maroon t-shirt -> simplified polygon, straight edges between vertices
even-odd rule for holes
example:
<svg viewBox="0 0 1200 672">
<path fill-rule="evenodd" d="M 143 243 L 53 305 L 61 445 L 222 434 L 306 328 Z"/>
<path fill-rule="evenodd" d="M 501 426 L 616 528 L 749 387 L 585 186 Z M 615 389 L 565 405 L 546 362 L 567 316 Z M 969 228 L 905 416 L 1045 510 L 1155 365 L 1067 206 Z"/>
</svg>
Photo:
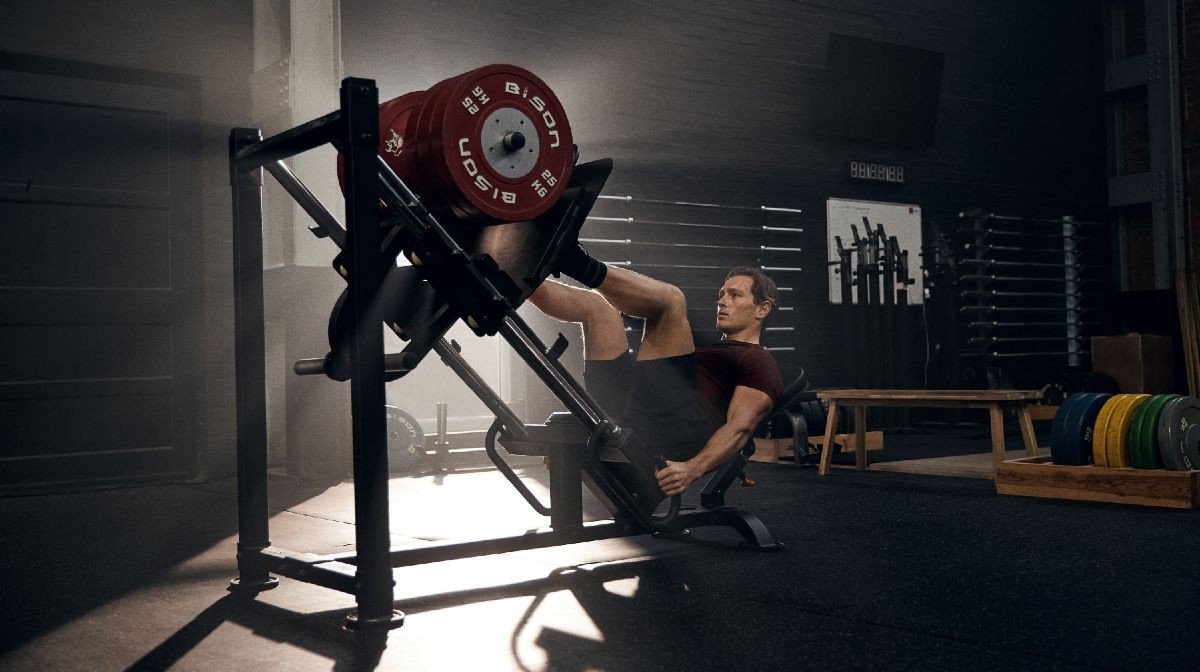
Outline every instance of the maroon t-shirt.
<svg viewBox="0 0 1200 672">
<path fill-rule="evenodd" d="M 709 420 L 717 426 L 725 423 L 729 404 L 737 386 L 745 386 L 762 391 L 770 397 L 772 404 L 776 402 L 783 390 L 782 380 L 777 363 L 772 355 L 761 345 L 729 340 L 724 340 L 712 345 L 697 348 L 695 353 L 697 364 L 697 387 L 701 403 Z"/>
</svg>

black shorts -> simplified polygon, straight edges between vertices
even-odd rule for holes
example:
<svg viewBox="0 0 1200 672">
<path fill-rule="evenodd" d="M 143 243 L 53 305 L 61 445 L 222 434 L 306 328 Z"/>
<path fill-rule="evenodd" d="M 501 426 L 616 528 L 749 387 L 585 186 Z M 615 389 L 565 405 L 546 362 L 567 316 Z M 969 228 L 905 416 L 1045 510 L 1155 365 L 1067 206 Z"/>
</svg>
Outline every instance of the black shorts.
<svg viewBox="0 0 1200 672">
<path fill-rule="evenodd" d="M 636 361 L 627 352 L 614 360 L 590 360 L 585 362 L 584 383 L 589 393 L 619 425 L 632 429 L 641 439 L 653 457 L 661 456 L 667 460 L 678 461 L 690 459 L 700 451 L 715 429 L 705 415 L 699 403 L 696 380 L 696 357 L 691 354 L 654 360 Z"/>
</svg>

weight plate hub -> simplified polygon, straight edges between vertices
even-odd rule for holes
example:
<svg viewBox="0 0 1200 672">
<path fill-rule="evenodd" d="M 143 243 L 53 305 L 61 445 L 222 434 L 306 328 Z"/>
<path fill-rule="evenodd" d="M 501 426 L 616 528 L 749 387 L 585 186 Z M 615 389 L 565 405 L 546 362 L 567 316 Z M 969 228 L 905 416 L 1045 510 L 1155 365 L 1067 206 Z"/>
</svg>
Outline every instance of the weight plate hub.
<svg viewBox="0 0 1200 672">
<path fill-rule="evenodd" d="M 1065 402 L 1065 398 L 1068 396 L 1066 386 L 1060 382 L 1052 382 L 1042 388 L 1042 403 L 1048 405 L 1057 405 L 1061 407 Z"/>
<path fill-rule="evenodd" d="M 1200 468 L 1200 400 L 1195 397 L 1181 397 L 1170 401 L 1163 407 L 1158 425 L 1158 445 L 1164 465 L 1168 469 L 1182 471 Z"/>
<path fill-rule="evenodd" d="M 418 167 L 425 172 L 434 197 L 461 218 L 473 220 L 524 221 L 534 219 L 549 209 L 565 189 L 574 161 L 573 139 L 564 109 L 549 87 L 532 73 L 512 65 L 490 65 L 441 82 L 429 89 L 429 97 L 418 114 L 408 117 L 408 136 L 415 140 L 415 150 L 408 158 L 410 169 Z"/>
<path fill-rule="evenodd" d="M 534 168 L 540 155 L 540 141 L 537 133 L 531 133 L 527 130 L 533 127 L 534 122 L 520 110 L 514 107 L 499 107 L 483 122 L 480 135 L 480 144 L 486 151 L 484 156 L 489 166 L 502 177 L 512 181 L 518 180 L 529 174 Z"/>
<path fill-rule="evenodd" d="M 403 410 L 393 406 L 385 406 L 389 471 L 407 471 L 417 466 L 425 459 L 425 437 L 421 428 L 414 418 Z"/>
</svg>

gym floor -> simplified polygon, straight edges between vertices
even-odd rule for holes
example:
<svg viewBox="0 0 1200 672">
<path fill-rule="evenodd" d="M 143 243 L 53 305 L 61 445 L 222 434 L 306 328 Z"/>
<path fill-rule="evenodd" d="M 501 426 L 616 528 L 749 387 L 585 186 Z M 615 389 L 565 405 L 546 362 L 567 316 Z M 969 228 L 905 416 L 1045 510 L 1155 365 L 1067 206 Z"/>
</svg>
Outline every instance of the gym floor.
<svg viewBox="0 0 1200 672">
<path fill-rule="evenodd" d="M 277 588 L 250 599 L 225 592 L 235 574 L 236 502 L 233 480 L 0 499 L 4 604 L 0 669 L 7 670 L 491 670 L 868 669 L 909 670 L 1196 670 L 1200 657 L 1190 644 L 1200 612 L 1200 584 L 1191 573 L 1200 554 L 1200 518 L 1195 512 L 998 496 L 991 481 L 841 469 L 819 479 L 814 469 L 754 462 L 747 468 L 757 487 L 733 489 L 728 501 L 756 513 L 788 548 L 775 554 L 744 550 L 732 530 L 703 529 L 683 541 L 638 537 L 397 569 L 396 607 L 408 614 L 404 626 L 379 636 L 342 630 L 352 597 L 285 578 Z M 513 534 L 545 524 L 494 470 L 394 478 L 391 482 L 391 527 L 395 545 L 463 536 Z M 293 551 L 340 552 L 354 544 L 352 485 L 298 483 L 281 476 L 271 478 L 272 542 Z M 907 444 L 924 457 L 938 444 L 987 451 L 983 431 L 889 436 L 889 453 L 900 454 Z M 530 462 L 519 471 L 545 485 L 542 465 Z"/>
</svg>

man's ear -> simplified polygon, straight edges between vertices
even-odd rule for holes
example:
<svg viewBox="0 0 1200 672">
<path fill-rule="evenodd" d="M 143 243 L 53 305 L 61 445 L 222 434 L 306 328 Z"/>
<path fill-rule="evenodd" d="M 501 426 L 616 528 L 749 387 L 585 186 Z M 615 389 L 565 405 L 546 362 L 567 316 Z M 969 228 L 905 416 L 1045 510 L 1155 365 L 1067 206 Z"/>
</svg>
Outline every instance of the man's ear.
<svg viewBox="0 0 1200 672">
<path fill-rule="evenodd" d="M 756 317 L 761 320 L 764 319 L 769 315 L 773 308 L 772 303 L 764 301 L 756 306 Z"/>
</svg>

